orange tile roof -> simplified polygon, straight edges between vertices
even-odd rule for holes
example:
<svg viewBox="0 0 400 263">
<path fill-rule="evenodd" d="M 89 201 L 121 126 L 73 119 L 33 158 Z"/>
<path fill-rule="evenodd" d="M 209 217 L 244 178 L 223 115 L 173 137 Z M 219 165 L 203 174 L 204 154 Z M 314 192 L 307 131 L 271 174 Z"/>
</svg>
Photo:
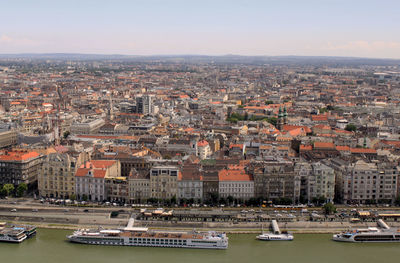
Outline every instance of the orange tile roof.
<svg viewBox="0 0 400 263">
<path fill-rule="evenodd" d="M 288 131 L 289 134 L 294 137 L 302 135 L 305 135 L 306 134 L 305 130 L 301 127 L 296 129 L 290 129 L 292 130 Z"/>
<path fill-rule="evenodd" d="M 313 121 L 326 121 L 328 120 L 327 115 L 313 115 L 311 116 L 312 120 Z"/>
<path fill-rule="evenodd" d="M 246 174 L 244 170 L 231 170 L 223 169 L 218 172 L 219 181 L 252 181 L 252 179 L 251 175 L 247 174 Z"/>
<path fill-rule="evenodd" d="M 331 130 L 331 127 L 323 124 L 319 124 L 312 127 L 315 128 L 320 129 Z"/>
<path fill-rule="evenodd" d="M 231 149 L 232 148 L 238 148 L 243 149 L 244 145 L 242 144 L 232 144 L 228 147 Z"/>
<path fill-rule="evenodd" d="M 353 134 L 353 132 L 345 130 L 337 129 L 335 129 L 334 132 L 337 133 L 351 135 Z"/>
<path fill-rule="evenodd" d="M 35 158 L 40 156 L 40 154 L 34 151 L 29 151 L 31 152 L 25 151 L 3 151 L 1 155 L 0 156 L 0 160 L 3 161 L 24 161 Z"/>
<path fill-rule="evenodd" d="M 341 151 L 350 151 L 350 147 L 348 146 L 336 146 L 336 150 Z"/>
<path fill-rule="evenodd" d="M 300 151 L 312 151 L 312 146 L 310 145 L 300 145 Z"/>
<path fill-rule="evenodd" d="M 306 126 L 289 125 L 288 125 L 286 124 L 287 125 L 283 125 L 282 130 L 284 131 L 288 131 L 295 130 L 301 128 L 303 128 L 306 133 L 310 133 L 312 132 L 310 128 Z"/>
<path fill-rule="evenodd" d="M 400 147 L 400 141 L 392 141 L 382 140 L 381 142 L 387 145 L 395 146 L 396 147 Z"/>
<path fill-rule="evenodd" d="M 358 153 L 366 153 L 375 154 L 378 152 L 374 149 L 368 148 L 350 148 L 350 152 L 353 153 L 357 154 Z"/>
<path fill-rule="evenodd" d="M 86 162 L 86 164 L 81 165 L 81 167 L 85 167 L 86 165 L 86 168 L 90 167 L 90 163 L 91 164 L 93 168 L 107 168 L 111 166 L 117 162 L 116 160 L 91 160 L 90 162 Z"/>
<path fill-rule="evenodd" d="M 200 141 L 197 143 L 198 148 L 199 147 L 204 147 L 210 144 L 206 141 L 204 140 Z"/>
<path fill-rule="evenodd" d="M 314 148 L 318 148 L 322 149 L 320 148 L 327 149 L 335 149 L 335 145 L 333 143 L 329 142 L 314 142 Z"/>
</svg>

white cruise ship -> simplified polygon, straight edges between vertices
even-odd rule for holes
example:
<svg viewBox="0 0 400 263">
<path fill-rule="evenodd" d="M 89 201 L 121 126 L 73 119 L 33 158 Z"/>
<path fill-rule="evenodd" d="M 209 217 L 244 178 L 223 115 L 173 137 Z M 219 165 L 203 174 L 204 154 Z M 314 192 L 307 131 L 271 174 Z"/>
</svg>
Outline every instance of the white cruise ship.
<svg viewBox="0 0 400 263">
<path fill-rule="evenodd" d="M 381 218 L 378 222 L 378 227 L 370 227 L 366 229 L 361 229 L 346 231 L 342 233 L 333 235 L 333 240 L 343 242 L 400 242 L 400 230 L 393 229 L 388 226 Z"/>
<path fill-rule="evenodd" d="M 72 242 L 86 244 L 101 245 L 134 246 L 161 247 L 188 248 L 219 249 L 228 249 L 228 238 L 225 233 L 211 232 L 183 232 L 161 231 L 154 231 L 144 227 L 133 227 L 133 218 L 128 222 L 128 226 L 122 229 L 110 230 L 97 230 L 81 229 L 66 237 Z"/>
</svg>

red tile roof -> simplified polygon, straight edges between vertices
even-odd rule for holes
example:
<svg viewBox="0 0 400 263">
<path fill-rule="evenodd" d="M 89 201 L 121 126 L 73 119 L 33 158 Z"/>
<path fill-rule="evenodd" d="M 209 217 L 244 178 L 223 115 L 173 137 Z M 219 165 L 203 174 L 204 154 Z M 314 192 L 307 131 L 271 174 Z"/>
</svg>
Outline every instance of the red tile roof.
<svg viewBox="0 0 400 263">
<path fill-rule="evenodd" d="M 360 153 L 364 153 L 375 154 L 378 152 L 374 149 L 366 148 L 350 148 L 350 152 L 355 154 Z"/>
<path fill-rule="evenodd" d="M 300 145 L 300 151 L 312 151 L 312 146 L 310 145 Z"/>
<path fill-rule="evenodd" d="M 251 175 L 247 174 L 246 174 L 244 170 L 233 170 L 223 169 L 218 172 L 219 181 L 252 181 L 252 179 Z"/>
<path fill-rule="evenodd" d="M 322 149 L 335 149 L 335 145 L 333 143 L 329 142 L 314 142 L 314 150 L 315 148 Z"/>
<path fill-rule="evenodd" d="M 348 151 L 349 152 L 350 151 L 350 147 L 348 146 L 336 146 L 336 150 L 341 151 Z"/>
<path fill-rule="evenodd" d="M 312 121 L 327 121 L 328 119 L 327 115 L 312 115 L 311 118 L 312 116 Z"/>
<path fill-rule="evenodd" d="M 228 147 L 231 149 L 232 148 L 238 148 L 243 149 L 244 145 L 242 144 L 232 144 Z"/>
<path fill-rule="evenodd" d="M 197 144 L 198 147 L 204 147 L 208 145 L 209 143 L 207 141 L 203 140 L 201 142 L 200 140 Z"/>
<path fill-rule="evenodd" d="M 0 155 L 0 160 L 3 161 L 23 161 L 35 158 L 40 156 L 40 154 L 34 151 L 3 151 Z"/>
</svg>

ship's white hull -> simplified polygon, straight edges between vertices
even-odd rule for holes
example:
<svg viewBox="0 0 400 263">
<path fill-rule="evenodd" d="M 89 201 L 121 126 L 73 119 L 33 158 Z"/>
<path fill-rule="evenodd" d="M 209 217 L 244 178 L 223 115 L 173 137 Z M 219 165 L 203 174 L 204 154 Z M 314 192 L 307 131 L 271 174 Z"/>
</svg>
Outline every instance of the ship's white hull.
<svg viewBox="0 0 400 263">
<path fill-rule="evenodd" d="M 27 237 L 25 236 L 18 239 L 16 239 L 6 236 L 2 236 L 4 237 L 0 237 L 0 242 L 18 243 L 20 243 L 24 241 Z"/>
<path fill-rule="evenodd" d="M 292 241 L 294 239 L 293 236 L 294 235 L 286 234 L 262 234 L 256 237 L 258 240 L 265 241 Z"/>
<path fill-rule="evenodd" d="M 176 240 L 176 242 L 173 240 L 163 240 L 162 243 L 160 239 L 154 240 L 147 238 L 148 241 L 138 240 L 131 240 L 128 238 L 108 238 L 105 240 L 101 237 L 84 237 L 71 235 L 67 237 L 70 242 L 78 243 L 83 244 L 98 245 L 119 246 L 127 246 L 150 247 L 154 247 L 177 248 L 185 248 L 208 249 L 228 249 L 228 243 L 219 241 L 191 240 Z M 198 244 L 195 242 L 202 242 Z"/>
<path fill-rule="evenodd" d="M 343 237 L 343 236 L 339 234 L 334 234 L 332 240 L 334 241 L 341 242 L 360 243 L 395 243 L 400 242 L 400 236 L 398 237 L 388 238 L 384 240 L 375 239 L 369 238 L 369 240 L 368 240 L 364 237 L 367 235 L 358 235 L 360 236 L 354 235 L 350 237 Z"/>
</svg>

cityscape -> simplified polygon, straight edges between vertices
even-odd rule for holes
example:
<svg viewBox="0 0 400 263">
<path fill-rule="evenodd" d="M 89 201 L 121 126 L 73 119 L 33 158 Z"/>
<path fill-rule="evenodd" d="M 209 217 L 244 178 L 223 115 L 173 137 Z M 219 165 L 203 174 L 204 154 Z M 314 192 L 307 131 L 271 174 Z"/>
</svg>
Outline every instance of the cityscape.
<svg viewBox="0 0 400 263">
<path fill-rule="evenodd" d="M 349 11 L 360 7 L 363 12 L 351 19 L 342 13 L 342 18 L 353 25 L 357 35 L 369 26 L 375 39 L 366 43 L 343 36 L 351 45 L 336 44 L 340 39 L 338 32 L 347 28 L 340 21 L 331 28 L 332 38 L 328 48 L 317 48 L 318 37 L 314 36 L 312 47 L 301 48 L 308 34 L 319 30 L 312 17 L 301 20 L 303 37 L 286 27 L 290 18 L 273 27 L 287 33 L 282 39 L 287 45 L 272 39 L 266 44 L 252 33 L 270 29 L 269 18 L 250 16 L 256 6 L 267 12 L 284 9 L 281 4 L 254 3 L 246 5 L 240 1 L 233 3 L 228 12 L 218 4 L 183 3 L 183 13 L 178 12 L 181 2 L 172 0 L 169 7 L 163 3 L 134 1 L 138 12 L 136 18 L 121 17 L 114 12 L 117 7 L 101 1 L 89 18 L 97 19 L 103 14 L 110 14 L 110 22 L 82 20 L 91 1 L 82 3 L 81 10 L 63 3 L 38 3 L 38 14 L 52 14 L 49 10 L 60 10 L 58 25 L 42 25 L 43 17 L 32 23 L 39 26 L 28 39 L 30 27 L 25 21 L 32 13 L 0 33 L 0 242 L 0 252 L 9 260 L 20 262 L 34 258 L 32 262 L 83 261 L 86 253 L 94 254 L 90 261 L 142 262 L 147 261 L 239 262 L 274 260 L 278 262 L 392 262 L 399 256 L 400 226 L 400 42 L 379 38 L 384 32 L 374 32 L 374 25 L 359 25 L 376 2 L 348 4 Z M 343 1 L 315 4 L 315 12 L 326 13 L 326 27 Z M 5 10 L 34 10 L 30 3 L 4 5 Z M 232 32 L 255 38 L 252 45 L 243 39 L 230 42 Z M 152 23 L 136 22 L 145 15 L 162 12 Z M 76 19 L 67 26 L 62 20 L 70 10 L 76 10 Z M 121 40 L 122 30 L 138 35 L 134 47 L 129 44 L 130 34 Z M 397 3 L 387 1 L 387 7 L 378 6 L 390 16 Z M 390 33 L 394 25 L 380 15 L 380 23 Z M 174 15 L 178 13 L 187 20 L 187 24 L 176 23 Z M 103 28 L 110 38 L 99 40 L 99 28 Z M 346 259 L 326 258 L 327 253 L 342 254 Z M 206 9 L 210 12 L 199 23 L 197 15 Z M 239 13 L 248 20 L 239 23 L 232 16 Z M 311 1 L 298 9 L 308 15 Z M 221 20 L 216 24 L 215 10 L 221 10 Z M 170 34 L 163 42 L 157 30 Z M 172 17 L 162 25 L 165 10 Z M 127 8 L 133 4 L 118 1 Z M 174 44 L 182 35 L 188 38 Z M 296 13 L 290 8 L 289 13 L 296 19 Z M 200 35 L 193 37 L 191 28 Z M 54 37 L 52 44 L 46 34 Z M 93 44 L 86 42 L 92 36 Z"/>
</svg>

